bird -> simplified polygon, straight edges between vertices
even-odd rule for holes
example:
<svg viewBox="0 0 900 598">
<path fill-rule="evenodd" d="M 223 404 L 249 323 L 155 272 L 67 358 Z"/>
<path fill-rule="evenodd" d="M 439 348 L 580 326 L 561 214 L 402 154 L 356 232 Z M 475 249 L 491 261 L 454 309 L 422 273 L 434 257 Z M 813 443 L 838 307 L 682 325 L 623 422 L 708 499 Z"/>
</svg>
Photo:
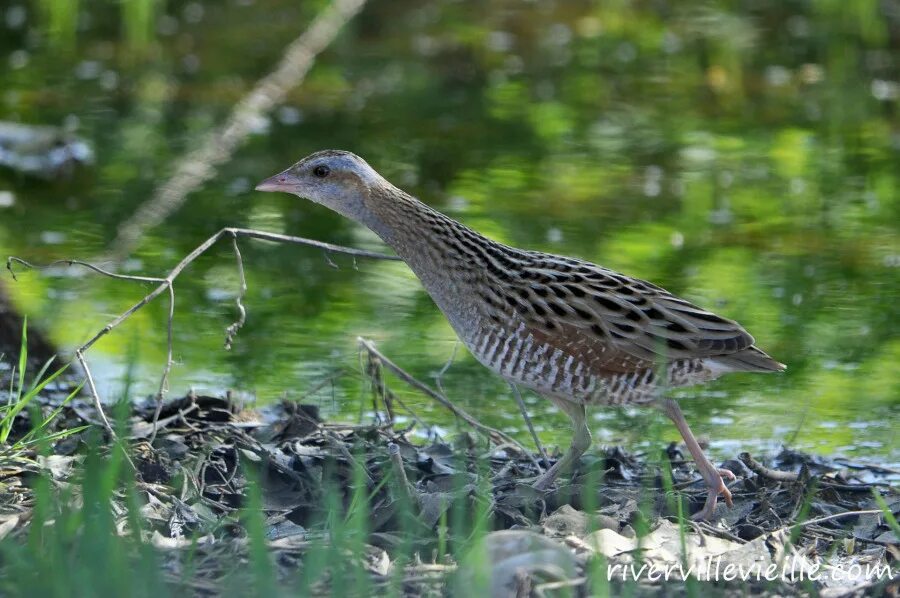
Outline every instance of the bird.
<svg viewBox="0 0 900 598">
<path fill-rule="evenodd" d="M 724 479 L 735 480 L 733 472 L 712 465 L 692 432 L 676 400 L 668 397 L 666 389 L 708 382 L 730 372 L 780 372 L 787 368 L 755 345 L 754 339 L 740 324 L 698 306 L 653 284 L 581 259 L 515 248 L 491 239 L 431 207 L 390 183 L 360 157 L 344 150 L 324 150 L 313 153 L 255 186 L 257 191 L 289 193 L 324 206 L 372 230 L 408 265 L 474 358 L 512 384 L 525 387 L 552 401 L 573 423 L 571 446 L 532 483 L 537 490 L 548 491 L 560 473 L 571 469 L 592 443 L 585 412 L 587 407 L 633 405 L 658 407 L 676 425 L 708 490 L 705 502 L 693 519 L 712 519 L 720 495 L 730 507 L 733 499 Z"/>
</svg>

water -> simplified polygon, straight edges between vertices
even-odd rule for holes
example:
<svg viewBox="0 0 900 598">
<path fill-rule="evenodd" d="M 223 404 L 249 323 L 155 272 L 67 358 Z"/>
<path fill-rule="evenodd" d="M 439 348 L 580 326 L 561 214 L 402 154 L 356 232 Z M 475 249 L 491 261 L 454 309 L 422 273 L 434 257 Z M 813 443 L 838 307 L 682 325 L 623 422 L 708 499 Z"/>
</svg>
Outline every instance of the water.
<svg viewBox="0 0 900 598">
<path fill-rule="evenodd" d="M 895 433 L 900 416 L 898 308 L 900 133 L 900 22 L 876 3 L 832 1 L 801 5 L 774 2 L 736 9 L 724 3 L 622 2 L 592 8 L 561 3 L 371 2 L 318 60 L 305 81 L 179 210 L 145 234 L 124 265 L 127 272 L 160 275 L 210 235 L 224 226 L 248 226 L 368 249 L 383 249 L 375 236 L 325 209 L 292 197 L 252 192 L 253 184 L 314 150 L 330 147 L 355 150 L 397 185 L 492 237 L 510 244 L 582 257 L 648 280 L 744 323 L 763 348 L 790 367 L 785 375 L 734 375 L 706 387 L 678 391 L 690 422 L 723 455 L 791 446 L 900 463 Z M 140 208 L 204 134 L 225 119 L 234 103 L 278 61 L 282 51 L 324 4 L 284 0 L 136 3 L 121 14 L 104 4 L 40 3 L 9 0 L 0 9 L 0 114 L 3 120 L 74 127 L 94 147 L 95 164 L 49 181 L 0 170 L 0 252 L 42 262 L 68 257 L 103 261 L 120 225 Z M 248 278 L 247 321 L 230 352 L 223 349 L 224 330 L 236 317 L 237 272 L 227 242 L 200 258 L 178 279 L 172 392 L 238 390 L 265 402 L 284 397 L 319 403 L 330 415 L 352 421 L 371 411 L 371 397 L 362 378 L 356 336 L 372 338 L 386 354 L 421 379 L 432 380 L 454 352 L 454 334 L 404 265 L 331 256 L 337 268 L 318 250 L 241 241 Z M 21 310 L 63 347 L 77 347 L 151 288 L 58 267 L 2 282 Z M 165 306 L 161 301 L 145 309 L 96 345 L 89 354 L 104 398 L 120 396 L 131 364 L 134 396 L 154 393 L 165 358 Z M 441 381 L 451 399 L 490 424 L 528 438 L 506 386 L 461 350 Z M 594 410 L 595 438 L 644 448 L 648 424 L 660 425 L 666 439 L 678 433 L 647 411 Z M 526 396 L 547 443 L 567 443 L 567 421 L 543 399 Z M 450 431 L 454 421 L 391 378 L 389 386 L 423 418 Z"/>
</svg>

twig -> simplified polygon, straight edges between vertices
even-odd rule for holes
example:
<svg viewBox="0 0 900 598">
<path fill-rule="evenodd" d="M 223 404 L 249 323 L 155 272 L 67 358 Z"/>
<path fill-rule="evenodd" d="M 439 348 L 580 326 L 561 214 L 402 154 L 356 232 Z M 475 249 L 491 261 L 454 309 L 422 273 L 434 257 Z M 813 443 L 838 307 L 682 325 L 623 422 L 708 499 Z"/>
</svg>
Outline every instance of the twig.
<svg viewBox="0 0 900 598">
<path fill-rule="evenodd" d="M 743 452 L 739 456 L 740 461 L 744 463 L 749 469 L 758 475 L 776 481 L 791 482 L 798 481 L 799 477 L 798 473 L 776 470 L 766 467 L 753 459 L 751 455 L 747 452 Z"/>
<path fill-rule="evenodd" d="M 690 525 L 699 535 L 712 535 L 721 538 L 726 539 L 739 544 L 745 544 L 748 542 L 722 528 L 715 527 L 707 522 L 703 521 L 694 521 L 687 518 L 686 523 Z"/>
<path fill-rule="evenodd" d="M 107 418 L 101 404 L 94 380 L 83 353 L 83 349 L 80 348 L 75 350 L 75 355 L 85 373 L 87 384 L 92 397 L 94 400 L 94 405 L 105 428 L 115 437 L 115 432 Z"/>
<path fill-rule="evenodd" d="M 882 509 L 869 509 L 871 510 L 848 511 L 829 515 L 809 520 L 799 522 L 786 527 L 794 528 L 798 528 L 820 523 L 831 520 L 841 518 L 852 516 L 871 514 L 883 514 Z"/>
<path fill-rule="evenodd" d="M 517 387 L 513 382 L 509 382 L 510 387 L 531 435 L 534 441 L 538 451 L 542 458 L 545 464 L 549 464 L 549 460 L 533 425 L 525 404 Z M 539 468 L 539 472 L 544 470 Z"/>
<path fill-rule="evenodd" d="M 149 438 L 150 445 L 154 442 L 157 432 L 157 424 L 162 408 L 165 395 L 168 391 L 168 382 L 173 362 L 174 324 L 175 292 L 171 281 L 167 286 L 169 298 L 169 305 L 167 321 L 167 353 L 166 364 L 160 382 L 159 390 L 155 398 L 156 404 L 152 422 L 153 426 L 153 430 Z"/>
<path fill-rule="evenodd" d="M 407 427 L 403 433 L 405 433 L 412 429 L 413 425 L 419 425 L 426 433 L 430 431 L 430 426 L 425 421 L 419 417 L 417 413 L 395 394 L 394 395 L 389 389 L 387 392 L 391 393 L 392 400 L 397 402 L 400 406 L 403 409 L 408 413 L 413 420 L 413 424 Z M 390 425 L 394 425 L 392 421 Z"/>
<path fill-rule="evenodd" d="M 194 403 L 186 409 L 177 409 L 177 416 L 183 424 L 193 432 L 201 432 L 201 429 L 188 421 L 186 416 L 194 411 L 199 409 L 198 403 Z M 156 433 L 158 429 L 157 425 L 154 421 L 154 428 L 153 432 Z"/>
<path fill-rule="evenodd" d="M 428 424 L 418 416 L 416 412 L 388 388 L 384 379 L 380 362 L 374 354 L 366 351 L 366 363 L 362 363 L 362 348 L 360 345 L 359 358 L 363 372 L 372 385 L 373 392 L 381 398 L 387 411 L 388 416 L 387 427 L 393 427 L 396 417 L 392 404 L 395 402 L 412 417 L 415 425 L 419 425 L 425 430 L 429 429 Z M 377 402 L 373 406 L 376 417 L 378 417 Z"/>
<path fill-rule="evenodd" d="M 170 178 L 158 187 L 152 199 L 140 207 L 131 218 L 122 224 L 111 247 L 113 255 L 119 259 L 129 254 L 147 230 L 160 224 L 186 200 L 187 196 L 216 174 L 217 167 L 225 163 L 248 136 L 252 134 L 261 118 L 285 100 L 289 91 L 301 83 L 321 52 L 330 45 L 342 27 L 362 9 L 366 0 L 335 0 L 320 12 L 306 30 L 287 47 L 278 66 L 255 84 L 253 88 L 235 105 L 226 121 L 208 133 L 195 149 L 175 162 L 178 166 Z"/>
<path fill-rule="evenodd" d="M 158 419 L 162 400 L 167 389 L 169 375 L 173 361 L 174 281 L 188 266 L 224 236 L 229 235 L 235 239 L 240 236 L 267 241 L 299 244 L 333 252 L 355 256 L 386 260 L 400 260 L 397 257 L 370 251 L 340 246 L 309 239 L 250 229 L 236 228 L 223 228 L 198 246 L 174 266 L 164 278 L 126 275 L 118 274 L 79 260 L 67 260 L 57 261 L 45 266 L 34 265 L 20 258 L 11 256 L 7 258 L 7 269 L 14 275 L 12 264 L 17 263 L 28 268 L 41 270 L 60 264 L 80 266 L 113 279 L 157 283 L 157 287 L 121 314 L 109 322 L 91 338 L 75 350 L 75 356 L 85 373 L 89 390 L 95 407 L 104 426 L 114 440 L 117 436 L 106 416 L 85 354 L 97 341 L 116 328 L 135 313 L 166 291 L 169 295 L 169 309 L 167 327 L 167 362 L 160 383 L 157 408 L 154 418 L 154 422 Z"/>
<path fill-rule="evenodd" d="M 366 479 L 367 483 L 373 484 L 374 481 L 368 472 L 364 463 L 360 463 L 348 449 L 345 442 L 334 432 L 326 428 L 323 428 L 324 436 L 325 440 L 334 448 L 346 459 L 348 463 L 352 464 L 359 467 Z"/>
<path fill-rule="evenodd" d="M 224 346 L 226 350 L 230 350 L 236 333 L 242 328 L 246 321 L 246 310 L 243 304 L 243 301 L 248 287 L 247 286 L 242 256 L 237 241 L 237 235 L 232 234 L 232 244 L 235 256 L 239 279 L 239 290 L 235 301 L 238 311 L 238 319 L 227 328 Z"/>
<path fill-rule="evenodd" d="M 383 365 L 408 384 L 419 390 L 449 410 L 455 415 L 470 425 L 486 434 L 496 442 L 504 442 L 516 447 L 534 463 L 536 467 L 540 468 L 530 451 L 510 436 L 496 429 L 481 423 L 466 412 L 452 403 L 448 398 L 412 376 L 376 349 L 372 342 L 359 336 L 358 343 L 367 351 L 379 358 Z"/>
<path fill-rule="evenodd" d="M 339 371 L 335 371 L 329 376 L 315 384 L 302 395 L 296 403 L 302 403 L 326 386 L 333 384 L 336 379 L 343 375 L 343 372 Z"/>
<path fill-rule="evenodd" d="M 382 375 L 381 366 L 377 358 L 370 353 L 366 353 L 367 357 L 365 368 L 365 372 L 371 384 L 373 413 L 376 421 L 380 423 L 378 400 L 381 399 L 381 402 L 384 406 L 388 423 L 393 425 L 395 419 L 393 411 L 392 400 Z"/>
<path fill-rule="evenodd" d="M 68 266 L 77 265 L 114 279 L 142 282 L 161 283 L 165 280 L 161 278 L 120 274 L 81 260 L 70 259 L 58 260 L 53 261 L 45 265 L 39 266 L 33 264 L 23 259 L 10 255 L 7 259 L 7 268 L 14 280 L 17 280 L 12 264 L 17 263 L 27 268 L 41 270 L 48 269 L 62 265 Z"/>
<path fill-rule="evenodd" d="M 458 338 L 454 345 L 450 357 L 435 377 L 435 384 L 440 392 L 446 395 L 446 392 L 442 386 L 443 377 L 454 362 L 460 344 Z"/>
<path fill-rule="evenodd" d="M 411 504 L 416 504 L 416 498 L 413 488 L 408 479 L 406 474 L 405 469 L 400 452 L 399 447 L 396 443 L 392 442 L 388 444 L 388 452 L 395 474 L 407 497 L 411 502 Z"/>
<path fill-rule="evenodd" d="M 889 483 L 880 482 L 874 483 L 843 484 L 839 483 L 833 483 L 826 479 L 820 479 L 820 486 L 824 489 L 830 489 L 839 491 L 854 492 L 871 492 L 873 488 L 882 487 L 892 488 L 893 486 Z"/>
</svg>

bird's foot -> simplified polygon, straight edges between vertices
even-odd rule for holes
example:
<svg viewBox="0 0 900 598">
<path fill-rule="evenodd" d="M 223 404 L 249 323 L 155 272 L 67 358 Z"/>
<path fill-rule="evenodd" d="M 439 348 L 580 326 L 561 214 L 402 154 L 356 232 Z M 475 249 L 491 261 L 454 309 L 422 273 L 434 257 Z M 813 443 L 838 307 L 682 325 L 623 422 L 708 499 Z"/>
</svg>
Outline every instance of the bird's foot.
<svg viewBox="0 0 900 598">
<path fill-rule="evenodd" d="M 711 519 L 714 514 L 717 504 L 718 496 L 721 495 L 725 502 L 729 507 L 733 507 L 732 496 L 723 479 L 735 480 L 736 476 L 729 470 L 725 469 L 713 469 L 713 475 L 708 478 L 704 475 L 709 490 L 706 501 L 703 508 L 698 512 L 692 516 L 692 520 L 699 521 Z"/>
<path fill-rule="evenodd" d="M 719 475 L 732 481 L 736 480 L 736 476 L 734 473 L 727 469 L 722 468 L 718 468 L 717 471 Z"/>
</svg>

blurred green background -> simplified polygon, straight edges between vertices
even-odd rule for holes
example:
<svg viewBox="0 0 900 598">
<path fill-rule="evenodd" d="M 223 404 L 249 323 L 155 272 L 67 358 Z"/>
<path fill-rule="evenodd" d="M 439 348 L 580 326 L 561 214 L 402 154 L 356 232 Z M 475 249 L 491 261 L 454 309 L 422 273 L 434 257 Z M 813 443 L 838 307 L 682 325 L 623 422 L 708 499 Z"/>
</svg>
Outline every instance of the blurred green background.
<svg viewBox="0 0 900 598">
<path fill-rule="evenodd" d="M 247 226 L 376 250 L 383 247 L 370 232 L 299 198 L 252 192 L 255 183 L 314 150 L 337 147 L 357 152 L 394 183 L 495 239 L 514 245 L 581 257 L 652 281 L 745 324 L 763 348 L 790 367 L 783 376 L 734 375 L 705 387 L 679 390 L 688 418 L 722 456 L 781 445 L 900 463 L 895 433 L 900 417 L 898 302 L 900 298 L 900 3 L 879 0 L 522 2 L 372 0 L 318 59 L 306 79 L 239 150 L 183 207 L 144 237 L 124 265 L 126 272 L 158 275 L 223 226 Z M 118 229 L 174 170 L 180 160 L 279 59 L 283 50 L 328 3 L 287 0 L 152 1 L 5 0 L 0 7 L 0 120 L 71 127 L 95 149 L 95 163 L 46 180 L 0 169 L 0 252 L 40 262 L 63 258 L 101 259 Z M 197 261 L 178 281 L 172 393 L 234 389 L 266 401 L 287 398 L 318 403 L 330 416 L 353 421 L 372 409 L 354 339 L 364 335 L 414 375 L 430 381 L 454 352 L 456 337 L 404 265 L 336 257 L 337 270 L 315 249 L 244 242 L 249 316 L 230 353 L 222 348 L 225 327 L 233 321 L 237 275 L 227 243 Z M 1 281 L 21 311 L 65 348 L 77 346 L 148 291 L 148 287 L 61 269 Z M 98 344 L 89 354 L 104 398 L 153 394 L 165 357 L 165 304 L 142 311 Z M 461 350 L 442 380 L 449 397 L 490 424 L 528 437 L 506 385 Z M 660 415 L 634 410 L 594 409 L 596 439 L 642 447 L 641 431 Z M 568 442 L 568 421 L 541 398 L 526 396 L 547 443 Z M 394 381 L 393 389 L 425 419 L 449 430 L 452 419 Z"/>
</svg>

